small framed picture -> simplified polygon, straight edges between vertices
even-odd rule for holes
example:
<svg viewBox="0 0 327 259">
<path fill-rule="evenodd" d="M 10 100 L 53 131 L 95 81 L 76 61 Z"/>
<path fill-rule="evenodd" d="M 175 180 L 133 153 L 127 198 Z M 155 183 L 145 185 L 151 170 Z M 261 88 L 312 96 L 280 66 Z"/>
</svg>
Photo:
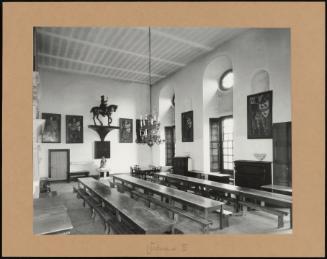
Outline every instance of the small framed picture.
<svg viewBox="0 0 327 259">
<path fill-rule="evenodd" d="M 83 116 L 71 115 L 66 115 L 66 143 L 83 143 Z"/>
<path fill-rule="evenodd" d="M 247 131 L 248 139 L 267 139 L 272 138 L 272 91 L 263 92 L 256 94 L 247 96 Z"/>
<path fill-rule="evenodd" d="M 132 119 L 120 118 L 119 121 L 119 128 L 120 126 L 119 133 L 119 142 L 122 143 L 132 143 L 133 141 L 133 121 Z"/>
<path fill-rule="evenodd" d="M 45 124 L 43 133 L 42 138 L 42 143 L 61 143 L 61 114 L 47 113 L 42 113 L 42 119 L 45 119 Z"/>
<path fill-rule="evenodd" d="M 190 112 L 186 112 L 182 113 L 182 142 L 193 142 L 193 111 L 188 111 Z"/>
</svg>

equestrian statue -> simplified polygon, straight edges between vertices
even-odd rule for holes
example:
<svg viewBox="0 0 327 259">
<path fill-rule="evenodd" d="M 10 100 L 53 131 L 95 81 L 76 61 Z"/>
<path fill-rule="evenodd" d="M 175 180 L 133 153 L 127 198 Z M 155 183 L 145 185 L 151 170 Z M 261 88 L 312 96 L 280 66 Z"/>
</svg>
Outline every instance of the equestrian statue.
<svg viewBox="0 0 327 259">
<path fill-rule="evenodd" d="M 93 117 L 94 125 L 97 126 L 95 118 L 99 121 L 101 126 L 103 126 L 103 124 L 101 120 L 99 119 L 99 115 L 102 115 L 103 117 L 107 116 L 108 118 L 108 125 L 109 127 L 112 121 L 111 115 L 114 111 L 115 113 L 118 106 L 116 105 L 107 105 L 108 100 L 108 96 L 106 99 L 103 94 L 101 97 L 101 101 L 100 106 L 95 106 L 91 108 L 90 112 L 94 113 L 93 114 Z"/>
</svg>

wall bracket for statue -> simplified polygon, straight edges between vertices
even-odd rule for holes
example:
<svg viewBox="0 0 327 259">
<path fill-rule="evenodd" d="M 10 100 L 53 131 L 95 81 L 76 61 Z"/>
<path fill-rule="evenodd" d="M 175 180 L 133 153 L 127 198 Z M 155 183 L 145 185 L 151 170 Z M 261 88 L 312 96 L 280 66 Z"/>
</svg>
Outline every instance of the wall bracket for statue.
<svg viewBox="0 0 327 259">
<path fill-rule="evenodd" d="M 89 125 L 88 127 L 93 130 L 97 132 L 101 140 L 101 141 L 105 141 L 104 140 L 106 136 L 110 131 L 115 129 L 119 129 L 119 127 L 117 126 L 109 126 L 93 125 Z"/>
</svg>

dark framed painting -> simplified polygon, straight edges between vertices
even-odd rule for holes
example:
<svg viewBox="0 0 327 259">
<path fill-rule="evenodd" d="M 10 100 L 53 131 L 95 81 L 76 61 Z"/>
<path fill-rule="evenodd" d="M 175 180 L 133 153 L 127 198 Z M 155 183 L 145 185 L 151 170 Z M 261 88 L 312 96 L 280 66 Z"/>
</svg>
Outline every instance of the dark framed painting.
<svg viewBox="0 0 327 259">
<path fill-rule="evenodd" d="M 102 157 L 109 158 L 110 158 L 110 141 L 95 141 L 94 150 L 94 159 L 101 159 Z"/>
<path fill-rule="evenodd" d="M 190 111 L 182 113 L 182 121 L 181 119 L 182 125 L 182 142 L 193 142 L 193 111 Z"/>
<path fill-rule="evenodd" d="M 42 136 L 42 143 L 61 143 L 61 114 L 47 113 L 42 113 L 42 119 L 45 119 L 45 123 L 44 130 Z"/>
<path fill-rule="evenodd" d="M 273 102 L 272 95 L 272 91 L 263 92 L 256 94 L 247 96 L 247 131 L 248 139 L 267 139 L 272 138 L 272 100 Z"/>
<path fill-rule="evenodd" d="M 119 142 L 122 143 L 132 143 L 133 141 L 133 121 L 132 119 L 120 118 L 119 121 Z"/>
<path fill-rule="evenodd" d="M 66 143 L 83 143 L 83 116 L 71 115 L 66 115 Z"/>
</svg>

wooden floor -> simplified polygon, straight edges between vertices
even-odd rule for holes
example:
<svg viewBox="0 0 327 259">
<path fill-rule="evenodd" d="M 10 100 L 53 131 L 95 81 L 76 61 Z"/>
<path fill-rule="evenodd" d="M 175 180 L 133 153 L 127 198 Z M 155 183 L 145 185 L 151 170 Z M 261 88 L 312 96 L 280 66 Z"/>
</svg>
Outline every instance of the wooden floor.
<svg viewBox="0 0 327 259">
<path fill-rule="evenodd" d="M 285 227 L 278 229 L 276 228 L 277 217 L 273 215 L 260 211 L 248 211 L 243 215 L 232 215 L 229 220 L 230 226 L 220 230 L 220 229 L 208 232 L 208 234 L 291 234 L 292 230 L 289 227 L 289 216 L 284 217 Z M 73 186 L 77 186 L 77 182 L 72 182 L 70 183 L 51 183 L 51 191 L 56 191 L 58 195 L 63 201 L 68 210 L 69 215 L 74 228 L 71 232 L 71 234 L 103 234 L 104 227 L 99 217 L 94 223 L 90 216 L 90 211 L 88 208 L 84 208 L 82 204 L 82 200 L 76 198 L 76 194 L 73 193 Z M 176 228 L 185 234 L 202 234 L 200 225 L 185 218 L 183 218 Z M 214 223 L 213 227 L 218 227 L 219 226 L 217 213 L 209 213 L 209 219 L 212 219 Z M 164 210 L 153 205 L 150 207 L 158 213 L 162 215 L 166 213 Z M 103 183 L 110 185 L 109 184 L 108 180 L 104 180 Z M 141 203 L 143 201 L 135 201 Z M 232 212 L 232 207 L 229 208 Z"/>
</svg>

